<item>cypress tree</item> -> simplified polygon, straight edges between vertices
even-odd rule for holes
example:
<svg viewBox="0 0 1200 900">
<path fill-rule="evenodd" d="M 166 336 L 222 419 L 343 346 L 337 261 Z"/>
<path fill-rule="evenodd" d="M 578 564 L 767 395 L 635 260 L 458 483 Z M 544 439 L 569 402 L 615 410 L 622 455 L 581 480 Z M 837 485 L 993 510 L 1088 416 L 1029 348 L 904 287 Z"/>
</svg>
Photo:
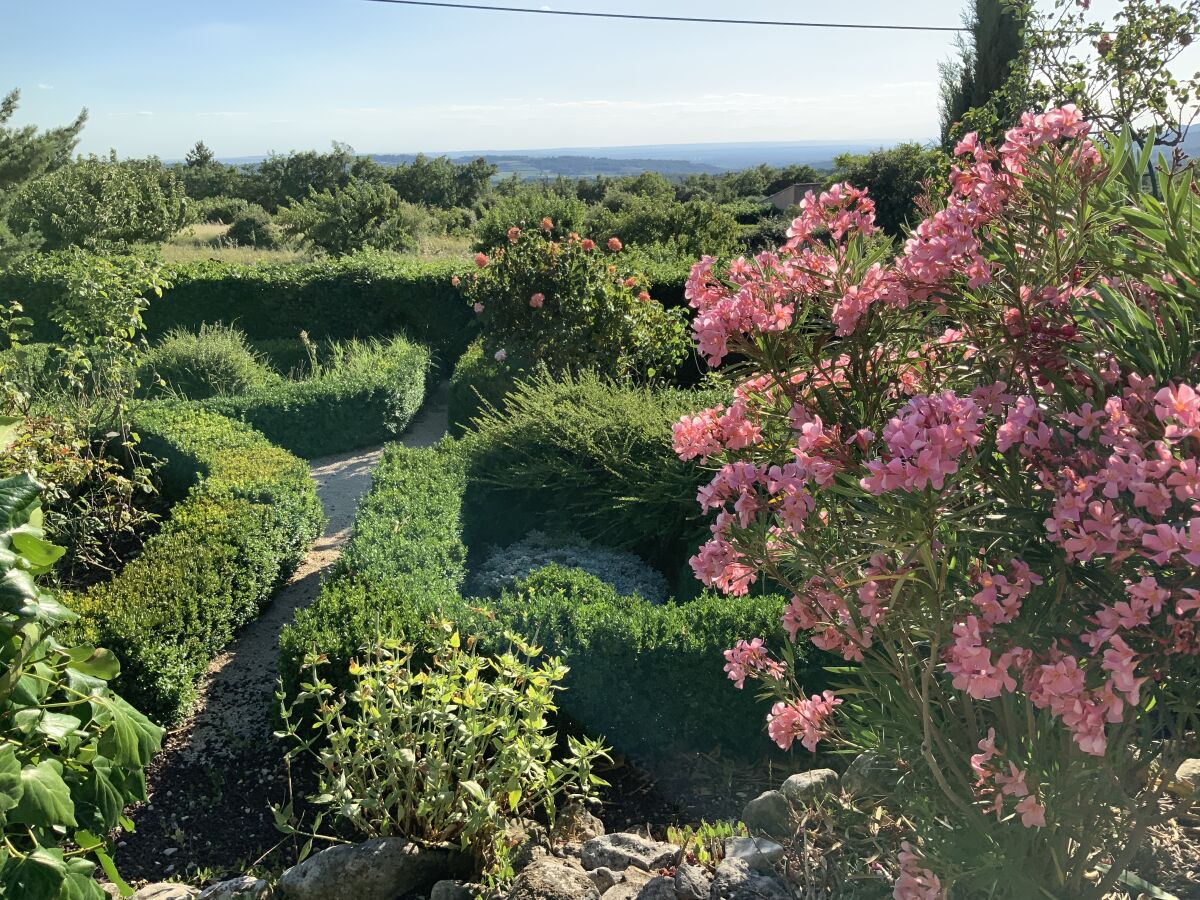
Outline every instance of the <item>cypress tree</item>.
<svg viewBox="0 0 1200 900">
<path fill-rule="evenodd" d="M 997 128 L 1002 131 L 1012 123 L 1020 112 L 1008 102 L 1002 91 L 1023 48 L 1022 15 L 1003 0 L 974 0 L 963 20 L 969 30 L 967 38 L 959 40 L 958 58 L 941 65 L 941 137 L 944 145 L 952 144 L 958 124 L 969 111 L 991 104 L 995 113 Z"/>
</svg>

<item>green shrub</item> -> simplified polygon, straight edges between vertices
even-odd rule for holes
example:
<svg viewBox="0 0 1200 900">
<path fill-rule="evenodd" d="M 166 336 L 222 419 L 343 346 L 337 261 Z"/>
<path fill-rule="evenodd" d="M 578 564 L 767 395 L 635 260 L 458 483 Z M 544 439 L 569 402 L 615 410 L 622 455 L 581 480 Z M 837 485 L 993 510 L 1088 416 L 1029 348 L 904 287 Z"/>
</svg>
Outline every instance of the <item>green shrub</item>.
<svg viewBox="0 0 1200 900">
<path fill-rule="evenodd" d="M 457 362 L 450 378 L 448 400 L 448 416 L 450 433 L 457 437 L 462 435 L 470 426 L 473 419 L 487 406 L 503 411 L 505 394 L 513 388 L 519 370 L 515 363 L 501 362 L 484 353 L 482 340 L 475 340 L 464 352 Z"/>
<path fill-rule="evenodd" d="M 287 758 L 312 759 L 318 766 L 317 804 L 365 838 L 400 835 L 428 843 L 454 843 L 480 861 L 488 883 L 497 884 L 513 877 L 512 849 L 506 841 L 507 820 L 547 815 L 551 826 L 558 803 L 587 801 L 600 781 L 593 773 L 594 762 L 607 756 L 599 742 L 568 738 L 569 753 L 558 752 L 558 735 L 550 729 L 566 668 L 554 657 L 537 662 L 537 651 L 514 638 L 508 651 L 485 657 L 462 647 L 460 634 L 448 629 L 430 632 L 432 646 L 397 648 L 386 641 L 373 645 L 351 669 L 352 691 L 340 692 L 322 677 L 320 658 L 313 654 L 304 662 L 309 694 L 318 702 L 283 707 L 284 732 L 292 745 Z"/>
<path fill-rule="evenodd" d="M 238 245 L 268 249 L 276 247 L 279 243 L 278 229 L 270 214 L 258 204 L 247 204 L 246 208 L 238 212 L 232 219 L 231 226 L 225 234 L 224 238 Z"/>
<path fill-rule="evenodd" d="M 650 297 L 645 280 L 629 271 L 618 239 L 611 238 L 602 246 L 574 235 L 564 242 L 550 239 L 541 227 L 512 229 L 503 246 L 475 258 L 480 270 L 463 281 L 464 296 L 480 317 L 486 352 L 501 362 L 509 358 L 525 366 L 542 365 L 555 374 L 594 370 L 610 377 L 644 380 L 668 377 L 689 353 L 682 313 L 666 309 Z"/>
<path fill-rule="evenodd" d="M 62 551 L 45 541 L 39 526 L 38 485 L 28 474 L 0 480 L 0 575 L 5 603 L 0 618 L 0 643 L 5 675 L 0 682 L 0 831 L 5 846 L 0 865 L 0 894 L 32 900 L 103 900 L 107 896 L 92 876 L 98 863 L 119 883 L 105 842 L 122 817 L 124 805 L 146 798 L 144 771 L 161 744 L 162 731 L 107 686 L 120 670 L 111 651 L 60 643 L 64 627 L 77 616 L 33 580 L 47 571 Z"/>
<path fill-rule="evenodd" d="M 704 398 L 685 391 L 609 385 L 592 375 L 558 381 L 543 377 L 518 385 L 508 397 L 506 411 L 488 410 L 481 415 L 476 432 L 464 438 L 472 452 L 466 538 L 471 547 L 508 544 L 532 530 L 579 533 L 586 538 L 634 552 L 668 574 L 677 572 L 705 534 L 694 497 L 707 476 L 697 467 L 680 461 L 671 448 L 671 425 L 688 410 L 705 406 Z M 677 590 L 688 593 L 698 590 L 689 571 Z"/>
<path fill-rule="evenodd" d="M 245 426 L 213 414 L 177 404 L 150 403 L 136 409 L 133 423 L 149 453 L 167 461 L 160 471 L 164 496 L 178 500 L 161 530 L 115 578 L 72 599 L 83 619 L 78 627 L 86 641 L 111 647 L 123 665 L 116 683 L 125 696 L 159 721 L 173 724 L 185 714 L 195 695 L 195 684 L 213 658 L 243 625 L 252 620 L 296 567 L 319 532 L 323 516 L 306 464 Z"/>
<path fill-rule="evenodd" d="M 353 178 L 346 186 L 322 192 L 311 190 L 306 200 L 296 201 L 278 212 L 278 221 L 285 234 L 330 254 L 344 255 L 368 248 L 383 250 L 414 250 L 420 236 L 426 229 L 428 217 L 420 207 L 402 200 L 394 189 L 386 184 Z"/>
<path fill-rule="evenodd" d="M 242 394 L 218 396 L 199 402 L 195 406 L 250 424 L 272 442 L 308 459 L 389 441 L 405 429 L 423 403 L 430 362 L 429 350 L 398 337 L 388 342 L 352 342 L 331 347 L 329 358 L 317 373 L 299 381 L 273 376 Z"/>
<path fill-rule="evenodd" d="M 9 224 L 17 234 L 31 232 L 39 235 L 46 249 L 59 249 L 73 246 L 95 249 L 136 242 L 162 242 L 177 232 L 187 221 L 187 200 L 178 177 L 156 160 L 117 160 L 115 154 L 107 158 L 91 156 L 74 161 L 26 185 L 17 196 L 9 215 Z"/>
<path fill-rule="evenodd" d="M 194 400 L 241 394 L 263 386 L 271 379 L 271 375 L 242 332 L 229 326 L 202 324 L 196 333 L 177 328 L 169 332 L 148 351 L 139 368 L 138 378 L 142 389 L 149 396 L 164 394 Z"/>
<path fill-rule="evenodd" d="M 192 202 L 193 221 L 202 223 L 211 222 L 231 225 L 237 216 L 247 210 L 251 204 L 241 197 L 217 196 Z"/>
</svg>

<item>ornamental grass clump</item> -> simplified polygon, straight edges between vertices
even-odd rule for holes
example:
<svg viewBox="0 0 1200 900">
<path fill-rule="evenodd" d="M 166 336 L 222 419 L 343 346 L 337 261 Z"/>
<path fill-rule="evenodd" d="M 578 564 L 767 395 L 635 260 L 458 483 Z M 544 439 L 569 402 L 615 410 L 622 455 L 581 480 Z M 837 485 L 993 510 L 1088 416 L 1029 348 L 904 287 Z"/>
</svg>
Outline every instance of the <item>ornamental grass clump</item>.
<svg viewBox="0 0 1200 900">
<path fill-rule="evenodd" d="M 647 279 L 628 271 L 621 261 L 622 243 L 615 235 L 600 244 L 572 232 L 565 240 L 553 239 L 554 222 L 546 218 L 539 228 L 509 228 L 505 244 L 474 256 L 478 271 L 462 279 L 454 277 L 480 321 L 486 353 L 498 362 L 528 368 L 543 364 L 553 375 L 577 374 L 590 369 L 608 377 L 645 381 L 670 377 L 688 354 L 683 310 L 667 310 L 650 296 Z"/>
<path fill-rule="evenodd" d="M 301 691 L 282 708 L 283 730 L 277 735 L 292 744 L 286 758 L 310 757 L 318 763 L 318 791 L 309 799 L 323 810 L 311 828 L 314 837 L 326 813 L 364 838 L 402 836 L 425 843 L 452 843 L 478 857 L 487 879 L 496 884 L 513 876 L 511 850 L 505 840 L 506 823 L 510 819 L 539 817 L 551 825 L 561 803 L 590 801 L 596 787 L 606 783 L 593 772 L 594 763 L 608 756 L 599 739 L 567 737 L 563 748 L 551 725 L 567 668 L 557 658 L 537 659 L 542 651 L 510 635 L 510 650 L 491 656 L 481 655 L 449 625 L 428 628 L 428 642 L 418 647 L 379 641 L 350 665 L 351 690 L 342 693 L 322 677 L 320 656 L 310 653 L 303 663 Z M 276 810 L 277 822 L 286 833 L 300 834 L 290 807 Z"/>
<path fill-rule="evenodd" d="M 896 764 L 902 779 L 891 801 L 918 828 L 899 856 L 895 897 L 1101 897 L 1116 889 L 1145 831 L 1173 812 L 1165 789 L 1183 757 L 1196 755 L 1200 665 L 1200 330 L 1200 236 L 1195 172 L 1160 169 L 1143 185 L 1152 158 L 1126 135 L 1090 139 L 1088 125 L 1071 106 L 1023 118 L 997 149 L 970 135 L 957 146 L 949 196 L 915 229 L 894 261 L 873 248 L 874 206 L 867 193 L 844 184 L 807 197 L 783 247 L 721 266 L 708 257 L 695 266 L 687 288 L 699 350 L 713 366 L 735 355 L 729 403 L 684 417 L 673 427 L 676 452 L 715 470 L 697 499 L 712 514 L 711 537 L 691 562 L 700 581 L 736 597 L 765 580 L 793 595 L 780 618 L 791 637 L 845 657 L 844 689 L 806 695 L 791 666 L 793 649 L 745 639 L 726 652 L 726 673 L 738 684 L 757 678 L 776 698 L 766 728 L 778 746 L 871 748 Z"/>
</svg>

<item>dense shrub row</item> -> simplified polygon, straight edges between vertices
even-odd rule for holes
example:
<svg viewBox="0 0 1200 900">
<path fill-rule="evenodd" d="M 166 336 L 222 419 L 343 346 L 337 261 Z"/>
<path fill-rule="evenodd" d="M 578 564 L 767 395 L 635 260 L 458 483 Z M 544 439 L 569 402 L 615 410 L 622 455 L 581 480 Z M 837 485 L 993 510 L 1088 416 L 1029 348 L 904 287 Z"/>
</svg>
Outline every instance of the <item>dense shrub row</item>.
<svg viewBox="0 0 1200 900">
<path fill-rule="evenodd" d="M 304 330 L 316 340 L 387 336 L 402 332 L 432 348 L 440 360 L 453 361 L 471 340 L 474 318 L 449 280 L 464 267 L 456 261 L 420 262 L 392 254 L 369 251 L 346 257 L 298 263 L 251 265 L 206 261 L 176 266 L 170 276 L 171 285 L 144 314 L 149 338 L 153 339 L 179 326 L 193 330 L 203 322 L 234 324 L 253 340 L 295 338 Z M 19 298 L 36 325 L 35 340 L 55 340 L 60 337 L 48 312 L 65 290 L 64 279 L 56 276 L 52 267 L 17 264 L 0 274 L 0 297 Z"/>
<path fill-rule="evenodd" d="M 353 342 L 337 351 L 318 373 L 298 381 L 274 376 L 242 393 L 195 401 L 183 401 L 183 405 L 205 409 L 252 425 L 274 443 L 303 457 L 313 458 L 383 442 L 402 432 L 422 405 L 430 363 L 429 349 L 398 337 L 388 342 Z"/>
<path fill-rule="evenodd" d="M 306 464 L 245 426 L 199 409 L 148 403 L 136 411 L 134 423 L 146 450 L 167 461 L 161 472 L 164 495 L 177 501 L 161 531 L 111 580 L 67 601 L 82 614 L 83 639 L 113 649 L 123 665 L 117 686 L 124 697 L 161 723 L 179 721 L 195 695 L 195 683 L 215 654 L 227 644 L 238 628 L 256 617 L 278 586 L 289 576 L 319 532 L 323 516 Z"/>
<path fill-rule="evenodd" d="M 341 672 L 369 640 L 382 636 L 417 642 L 435 617 L 452 620 L 486 652 L 504 646 L 510 629 L 529 636 L 573 665 L 562 707 L 582 728 L 603 733 L 617 748 L 634 753 L 674 744 L 707 749 L 720 744 L 727 753 L 745 746 L 745 735 L 761 728 L 766 709 L 748 692 L 736 692 L 723 677 L 720 662 L 722 651 L 743 636 L 777 631 L 782 598 L 761 597 L 736 604 L 708 595 L 689 603 L 658 606 L 636 597 L 621 597 L 610 587 L 579 570 L 543 569 L 496 599 L 463 598 L 458 591 L 464 579 L 466 551 L 461 523 L 474 446 L 446 441 L 427 451 L 391 446 L 375 472 L 372 490 L 359 510 L 354 534 L 336 576 L 325 584 L 317 601 L 299 614 L 281 638 L 281 667 L 289 693 L 296 690 L 298 665 L 305 652 L 315 648 L 333 661 L 328 676 Z"/>
</svg>

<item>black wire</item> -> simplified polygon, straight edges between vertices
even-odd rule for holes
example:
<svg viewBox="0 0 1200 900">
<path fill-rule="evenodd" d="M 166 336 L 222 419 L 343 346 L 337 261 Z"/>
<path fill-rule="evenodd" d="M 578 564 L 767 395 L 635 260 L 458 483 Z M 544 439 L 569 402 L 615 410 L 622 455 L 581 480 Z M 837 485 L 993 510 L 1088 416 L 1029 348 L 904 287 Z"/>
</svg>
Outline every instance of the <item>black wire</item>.
<svg viewBox="0 0 1200 900">
<path fill-rule="evenodd" d="M 364 2 L 384 3 L 396 5 L 443 8 L 448 9 L 471 10 L 612 19 L 690 23 L 811 28 L 876 30 L 889 31 L 963 32 L 969 30 L 964 27 L 816 22 L 743 19 L 711 18 L 586 11 L 559 10 L 465 3 L 439 2 L 435 0 L 364 0 Z"/>
</svg>

